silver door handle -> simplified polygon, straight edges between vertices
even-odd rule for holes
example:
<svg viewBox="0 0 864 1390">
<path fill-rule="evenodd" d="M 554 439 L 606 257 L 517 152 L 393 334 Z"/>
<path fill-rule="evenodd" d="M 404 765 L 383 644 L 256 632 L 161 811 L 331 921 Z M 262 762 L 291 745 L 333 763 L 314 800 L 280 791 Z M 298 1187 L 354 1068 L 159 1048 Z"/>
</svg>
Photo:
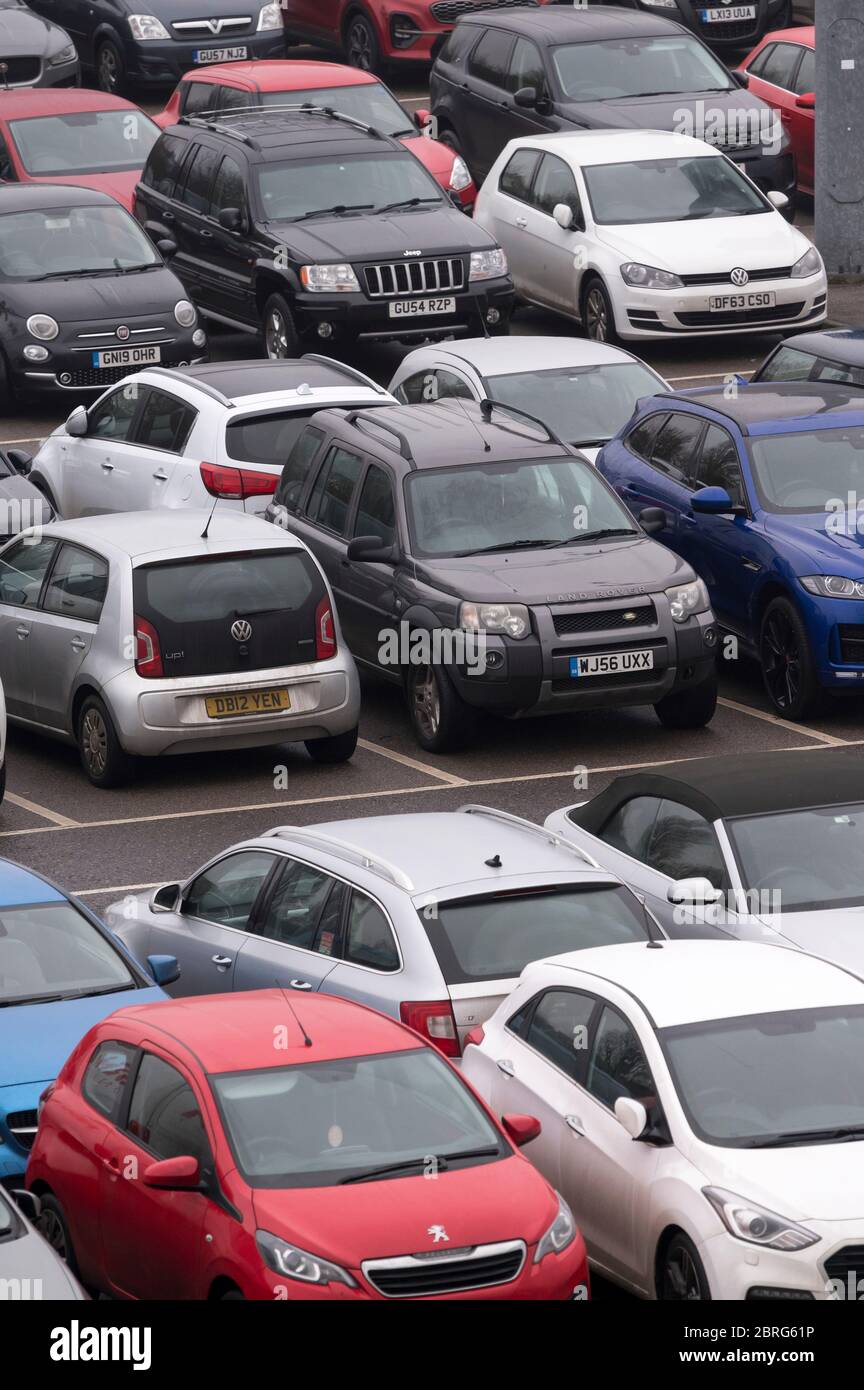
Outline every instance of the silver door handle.
<svg viewBox="0 0 864 1390">
<path fill-rule="evenodd" d="M 565 1121 L 569 1128 L 576 1134 L 585 1138 L 585 1132 L 580 1119 L 575 1115 L 570 1114 L 565 1116 Z"/>
<path fill-rule="evenodd" d="M 212 956 L 212 961 L 218 968 L 226 968 L 232 964 L 232 959 L 233 958 L 216 954 Z"/>
<path fill-rule="evenodd" d="M 496 1061 L 497 1068 L 504 1074 L 510 1077 L 515 1076 L 515 1068 L 513 1062 L 506 1059 L 500 1059 Z"/>
<path fill-rule="evenodd" d="M 163 481 L 168 481 L 168 474 L 161 470 L 153 473 L 154 480 Z"/>
<path fill-rule="evenodd" d="M 29 637 L 30 633 L 30 628 L 26 626 L 20 625 L 16 627 L 16 634 L 20 640 Z"/>
<path fill-rule="evenodd" d="M 109 472 L 114 470 L 114 464 L 109 461 L 105 460 L 101 464 L 102 469 Z"/>
<path fill-rule="evenodd" d="M 70 644 L 73 649 L 80 652 L 86 648 L 87 644 L 84 640 L 79 637 L 76 637 L 71 640 Z"/>
<path fill-rule="evenodd" d="M 527 226 L 527 219 L 523 217 L 517 217 L 515 220 L 515 225 L 521 229 L 525 229 Z"/>
<path fill-rule="evenodd" d="M 312 987 L 310 982 L 302 979 L 293 979 L 289 981 L 290 988 L 298 990 L 311 990 Z"/>
</svg>

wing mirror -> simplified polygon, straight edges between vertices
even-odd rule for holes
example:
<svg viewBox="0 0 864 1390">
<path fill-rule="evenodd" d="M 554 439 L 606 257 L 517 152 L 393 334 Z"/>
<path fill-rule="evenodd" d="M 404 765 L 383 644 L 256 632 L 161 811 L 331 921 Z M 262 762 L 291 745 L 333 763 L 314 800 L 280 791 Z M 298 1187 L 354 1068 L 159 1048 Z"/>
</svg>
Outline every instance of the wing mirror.
<svg viewBox="0 0 864 1390">
<path fill-rule="evenodd" d="M 431 118 L 431 114 L 429 110 L 425 108 L 416 108 L 413 114 L 413 120 L 417 129 L 421 134 L 425 134 L 430 123 Z"/>
<path fill-rule="evenodd" d="M 796 107 L 805 110 L 814 110 L 816 103 L 816 97 L 814 92 L 808 92 L 798 96 L 796 100 Z"/>
<path fill-rule="evenodd" d="M 244 219 L 241 210 L 235 207 L 228 207 L 220 210 L 218 217 L 219 224 L 223 229 L 234 232 L 239 232 L 243 230 Z"/>
<path fill-rule="evenodd" d="M 518 107 L 525 109 L 532 109 L 536 107 L 538 99 L 537 89 L 533 86 L 529 86 L 516 90 L 513 97 L 514 104 Z"/>
<path fill-rule="evenodd" d="M 347 560 L 387 563 L 395 563 L 398 554 L 397 547 L 385 544 L 381 538 L 377 536 L 368 535 L 353 538 L 348 544 L 347 551 Z"/>
<path fill-rule="evenodd" d="M 541 1132 L 541 1123 L 536 1117 L 525 1114 L 507 1114 L 502 1117 L 502 1126 L 510 1139 L 518 1147 L 522 1147 L 538 1137 Z"/>
<path fill-rule="evenodd" d="M 648 1125 L 648 1116 L 645 1106 L 640 1102 L 628 1097 L 620 1097 L 615 1101 L 614 1110 L 615 1117 L 632 1140 L 638 1140 L 644 1133 Z"/>
<path fill-rule="evenodd" d="M 661 531 L 667 526 L 667 518 L 664 509 L 659 507 L 649 507 L 641 509 L 637 519 L 640 525 L 647 534 L 652 535 Z"/>
<path fill-rule="evenodd" d="M 194 1190 L 200 1186 L 200 1169 L 198 1159 L 190 1155 L 170 1158 L 150 1164 L 143 1172 L 142 1179 L 145 1186 L 167 1190 Z"/>
<path fill-rule="evenodd" d="M 65 430 L 68 435 L 74 437 L 82 437 L 86 436 L 88 428 L 88 419 L 86 410 L 84 406 L 79 405 L 74 408 L 68 417 L 65 423 Z"/>
<path fill-rule="evenodd" d="M 568 230 L 572 227 L 574 220 L 574 216 L 572 208 L 563 203 L 559 203 L 554 206 L 553 213 L 553 217 L 557 224 L 564 230 Z"/>
<path fill-rule="evenodd" d="M 722 897 L 722 892 L 713 886 L 707 877 L 696 876 L 678 880 L 672 883 L 667 892 L 667 899 L 672 905 L 704 906 L 718 902 Z"/>
<path fill-rule="evenodd" d="M 33 462 L 32 456 L 24 450 L 14 448 L 6 450 L 6 458 L 13 469 L 21 476 L 25 476 L 29 474 L 32 468 Z"/>
<path fill-rule="evenodd" d="M 740 70 L 731 70 L 731 77 L 740 88 L 748 88 L 750 83 L 750 75 L 746 71 Z"/>
<path fill-rule="evenodd" d="M 181 899 L 181 886 L 177 883 L 172 883 L 161 887 L 152 894 L 149 903 L 150 909 L 155 912 L 175 912 L 179 910 Z"/>
<path fill-rule="evenodd" d="M 178 248 L 176 241 L 170 238 L 161 238 L 156 243 L 157 248 L 165 260 L 171 259 L 176 253 Z"/>
<path fill-rule="evenodd" d="M 715 515 L 729 514 L 746 515 L 746 509 L 742 506 L 734 504 L 727 489 L 717 486 L 711 486 L 700 489 L 694 493 L 691 499 L 691 509 L 698 514 Z"/>
<path fill-rule="evenodd" d="M 776 210 L 781 212 L 785 210 L 789 207 L 789 200 L 788 196 L 780 191 L 772 190 L 767 193 L 767 197 L 769 201 Z"/>
<path fill-rule="evenodd" d="M 147 959 L 147 965 L 154 981 L 158 985 L 164 987 L 177 981 L 180 977 L 180 967 L 176 957 L 172 955 L 149 955 Z"/>
</svg>

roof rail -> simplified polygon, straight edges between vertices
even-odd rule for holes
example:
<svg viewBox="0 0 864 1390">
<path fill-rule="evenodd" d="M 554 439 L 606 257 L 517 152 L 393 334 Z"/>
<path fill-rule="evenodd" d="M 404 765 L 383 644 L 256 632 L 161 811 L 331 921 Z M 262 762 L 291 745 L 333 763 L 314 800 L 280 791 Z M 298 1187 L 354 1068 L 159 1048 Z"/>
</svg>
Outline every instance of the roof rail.
<svg viewBox="0 0 864 1390">
<path fill-rule="evenodd" d="M 416 891 L 414 883 L 404 871 L 381 856 L 372 853 L 342 838 L 289 825 L 276 827 L 263 833 L 262 838 L 278 837 L 323 850 L 337 857 L 360 866 L 408 892 Z"/>
<path fill-rule="evenodd" d="M 395 427 L 382 421 L 380 417 L 381 411 L 372 416 L 361 410 L 352 410 L 347 413 L 346 421 L 368 435 L 374 438 L 374 431 L 369 426 L 375 426 L 396 438 L 399 442 L 399 450 L 401 457 L 413 465 L 415 461 L 408 439 L 402 432 Z"/>
<path fill-rule="evenodd" d="M 196 126 L 223 133 L 257 150 L 260 148 L 255 141 L 248 136 L 233 129 L 228 125 L 224 125 L 217 119 L 207 119 L 202 115 L 184 116 L 180 117 L 178 124 L 183 124 L 191 126 Z"/>
<path fill-rule="evenodd" d="M 457 808 L 461 812 L 467 814 L 482 815 L 530 832 L 541 837 L 548 843 L 571 851 L 591 867 L 600 870 L 601 866 L 594 858 L 571 841 L 554 833 L 532 821 L 497 809 L 477 804 L 467 804 Z"/>
<path fill-rule="evenodd" d="M 304 353 L 301 360 L 307 360 L 333 367 L 350 376 L 355 380 L 365 384 L 380 394 L 388 394 L 385 388 L 358 369 L 343 362 L 318 353 Z"/>
<path fill-rule="evenodd" d="M 323 115 L 361 130 L 373 138 L 384 139 L 380 130 L 331 106 L 321 106 L 306 102 L 307 103 L 278 103 L 217 109 L 213 114 L 220 120 L 226 116 L 259 118 L 288 113 L 297 114 Z M 207 116 L 208 112 L 201 112 L 189 117 L 180 118 L 191 123 Z"/>
<path fill-rule="evenodd" d="M 211 385 L 185 373 L 183 369 L 175 367 L 169 368 L 156 365 L 150 366 L 144 364 L 140 369 L 165 377 L 176 382 L 177 375 L 186 376 L 195 389 L 215 400 L 227 407 L 233 407 L 235 402 Z"/>
<path fill-rule="evenodd" d="M 481 415 L 486 422 L 491 423 L 492 410 L 500 410 L 528 421 L 537 426 L 545 432 L 549 440 L 559 445 L 569 453 L 570 450 L 567 445 L 547 423 L 539 418 L 520 408 L 486 398 L 480 402 Z"/>
</svg>

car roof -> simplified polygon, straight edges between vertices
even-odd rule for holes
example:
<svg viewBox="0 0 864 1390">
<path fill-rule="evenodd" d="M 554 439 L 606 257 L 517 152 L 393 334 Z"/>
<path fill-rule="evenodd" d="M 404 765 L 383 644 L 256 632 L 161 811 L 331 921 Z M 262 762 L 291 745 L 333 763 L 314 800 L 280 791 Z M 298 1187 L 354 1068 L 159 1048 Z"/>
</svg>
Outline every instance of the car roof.
<svg viewBox="0 0 864 1390">
<path fill-rule="evenodd" d="M 527 966 L 522 978 L 547 986 L 551 983 L 566 984 L 569 973 L 587 974 L 619 987 L 638 1000 L 656 1027 L 661 1029 L 710 1020 L 824 1007 L 864 1004 L 864 983 L 850 972 L 792 948 L 741 941 L 685 940 L 664 941 L 661 949 L 652 949 L 637 943 L 617 944 L 570 953 Z M 581 978 L 572 984 L 585 988 Z"/>
<path fill-rule="evenodd" d="M 780 351 L 786 347 L 812 353 L 819 356 L 824 356 L 849 365 L 864 365 L 864 329 L 850 329 L 843 329 L 802 333 L 785 338 L 775 351 Z"/>
<path fill-rule="evenodd" d="M 158 553 L 196 556 L 224 553 L 237 548 L 262 549 L 280 543 L 282 548 L 305 550 L 302 541 L 260 517 L 225 508 L 220 510 L 217 505 L 213 510 L 202 508 L 169 508 L 135 512 L 109 513 L 53 522 L 41 528 L 42 535 L 48 538 L 55 536 L 98 549 L 105 545 L 133 560 Z M 202 539 L 201 534 L 209 518 L 208 538 Z"/>
<path fill-rule="evenodd" d="M 160 1031 L 189 1050 L 208 1074 L 244 1071 L 428 1047 L 416 1034 L 395 1020 L 353 1001 L 318 993 L 289 996 L 285 990 L 273 989 L 188 997 L 123 1009 L 115 1019 L 138 1024 L 153 1040 Z M 284 1029 L 284 1045 L 274 1049 L 276 1029 Z"/>
<path fill-rule="evenodd" d="M 19 88 L 10 90 L 0 89 L 0 120 L 12 120 L 17 118 L 59 115 L 64 113 L 110 110 L 132 111 L 140 115 L 146 114 L 134 103 L 116 95 L 85 88 Z"/>
<path fill-rule="evenodd" d="M 864 758 L 858 752 L 840 748 L 768 752 L 729 757 L 699 759 L 648 772 L 619 775 L 601 793 L 568 813 L 573 822 L 593 834 L 602 829 L 611 814 L 624 802 L 638 796 L 651 796 L 681 802 L 713 822 L 719 819 L 760 815 L 819 806 L 864 802 Z"/>
<path fill-rule="evenodd" d="M 46 902 L 68 901 L 60 891 L 40 876 L 13 862 L 5 859 L 0 859 L 0 909 Z"/>
<path fill-rule="evenodd" d="M 265 59 L 210 65 L 184 73 L 183 81 L 230 82 L 237 77 L 251 88 L 263 91 L 300 90 L 321 85 L 334 86 L 381 85 L 379 79 L 372 74 L 343 64 L 323 61 L 309 61 L 294 59 Z"/>
<path fill-rule="evenodd" d="M 792 423 L 802 428 L 817 429 L 829 426 L 864 426 L 864 389 L 840 383 L 818 382 L 758 382 L 741 386 L 733 397 L 724 386 L 689 389 L 663 397 L 663 404 L 677 401 L 704 407 L 727 417 L 734 422 L 744 435 L 757 436 L 783 432 L 785 425 Z"/>
<path fill-rule="evenodd" d="M 608 38 L 633 38 L 686 32 L 681 24 L 662 16 L 618 7 L 582 6 L 569 7 L 544 4 L 536 7 L 479 10 L 461 17 L 459 23 L 509 29 L 519 34 L 529 34 L 550 44 L 584 42 Z"/>
<path fill-rule="evenodd" d="M 0 185 L 0 214 L 37 209 L 49 209 L 99 205 L 118 207 L 116 200 L 106 193 L 82 186 L 44 183 L 29 183 L 13 184 Z"/>
<path fill-rule="evenodd" d="M 286 158 L 301 159 L 315 153 L 327 153 L 329 147 L 343 147 L 352 154 L 368 151 L 380 155 L 383 150 L 406 152 L 401 141 L 362 125 L 347 117 L 314 109 L 289 111 L 270 107 L 251 107 L 209 115 L 180 117 L 179 129 L 205 131 L 235 140 L 267 158 L 278 158 L 281 150 Z"/>
<path fill-rule="evenodd" d="M 788 41 L 800 43 L 815 49 L 815 25 L 794 27 L 768 32 L 761 41 L 759 47 L 763 48 L 774 42 L 781 41 Z"/>
<path fill-rule="evenodd" d="M 726 158 L 716 148 L 699 139 L 676 132 L 645 129 L 591 129 L 587 130 L 568 130 L 515 139 L 506 146 L 506 153 L 511 154 L 517 149 L 526 147 L 552 149 L 581 166 L 605 165 L 615 163 L 628 163 L 676 157 Z"/>
<path fill-rule="evenodd" d="M 574 337 L 540 336 L 530 338 L 530 348 L 526 348 L 526 339 L 516 336 L 496 336 L 487 338 L 460 339 L 426 346 L 418 351 L 468 363 L 481 375 L 491 377 L 510 373 L 540 371 L 560 367 L 582 367 L 617 364 L 636 360 L 629 352 L 608 345 Z"/>
<path fill-rule="evenodd" d="M 277 395 L 281 392 L 295 392 L 303 385 L 318 390 L 349 388 L 352 395 L 361 387 L 388 400 L 387 391 L 358 370 L 340 362 L 310 354 L 304 358 L 275 360 L 258 359 L 214 362 L 170 370 L 170 378 L 176 382 L 179 377 L 225 397 L 223 404 L 230 405 L 250 401 L 257 397 Z M 165 385 L 166 369 L 155 369 L 160 385 Z M 142 369 L 142 375 L 153 373 L 152 369 Z"/>
</svg>

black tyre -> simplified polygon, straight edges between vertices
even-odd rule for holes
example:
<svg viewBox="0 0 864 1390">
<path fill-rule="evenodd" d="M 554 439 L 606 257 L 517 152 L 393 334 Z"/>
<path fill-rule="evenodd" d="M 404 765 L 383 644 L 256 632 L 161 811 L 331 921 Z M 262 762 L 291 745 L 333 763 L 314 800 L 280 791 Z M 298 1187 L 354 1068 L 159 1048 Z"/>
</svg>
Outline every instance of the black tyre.
<svg viewBox="0 0 864 1390">
<path fill-rule="evenodd" d="M 11 384 L 10 375 L 5 359 L 0 352 L 0 415 L 6 415 L 11 414 L 15 405 L 15 394 Z"/>
<path fill-rule="evenodd" d="M 704 727 L 712 719 L 716 709 L 718 685 L 716 673 L 712 672 L 710 676 L 698 684 L 667 695 L 653 707 L 662 726 L 673 729 L 694 729 Z"/>
<path fill-rule="evenodd" d="M 611 300 L 605 286 L 599 277 L 593 276 L 586 282 L 581 295 L 581 319 L 584 332 L 589 339 L 596 342 L 614 344 L 618 339 Z"/>
<path fill-rule="evenodd" d="M 445 670 L 441 666 L 427 665 L 411 667 L 406 684 L 410 716 L 415 739 L 425 751 L 439 753 L 452 751 L 464 746 L 477 731 L 477 713 L 460 698 Z"/>
<path fill-rule="evenodd" d="M 118 45 L 112 39 L 106 39 L 98 44 L 95 57 L 96 75 L 96 85 L 99 90 L 114 94 L 121 94 L 126 88 L 126 72 L 124 58 Z"/>
<path fill-rule="evenodd" d="M 96 696 L 88 696 L 83 702 L 79 711 L 76 730 L 81 764 L 90 781 L 97 787 L 108 788 L 121 785 L 131 778 L 135 762 L 122 748 L 110 715 L 104 703 Z"/>
<path fill-rule="evenodd" d="M 39 491 L 50 505 L 58 518 L 60 514 L 58 506 L 48 483 L 39 475 L 33 475 L 31 472 L 28 479 Z"/>
<path fill-rule="evenodd" d="M 246 1301 L 245 1296 L 238 1288 L 233 1290 L 230 1290 L 223 1294 L 220 1301 Z"/>
<path fill-rule="evenodd" d="M 311 758 L 318 763 L 330 764 L 341 763 L 349 760 L 355 752 L 358 736 L 358 727 L 354 728 L 338 735 L 312 740 L 306 740 L 305 746 Z"/>
<path fill-rule="evenodd" d="M 806 629 L 795 605 L 786 597 L 777 597 L 768 606 L 762 620 L 759 651 L 765 688 L 772 705 L 780 717 L 796 721 L 815 713 L 821 703 L 821 692 Z"/>
<path fill-rule="evenodd" d="M 41 1207 L 40 1215 L 36 1224 L 43 1237 L 76 1276 L 80 1274 L 65 1213 L 61 1205 L 54 1195 L 50 1193 L 40 1197 Z"/>
<path fill-rule="evenodd" d="M 274 292 L 266 301 L 262 318 L 262 331 L 266 356 L 270 359 L 285 359 L 297 356 L 299 349 L 299 339 L 289 305 L 283 295 Z"/>
<path fill-rule="evenodd" d="M 345 25 L 343 43 L 347 64 L 360 70 L 381 75 L 384 71 L 386 66 L 383 60 L 379 43 L 372 21 L 364 13 L 355 11 Z"/>
<path fill-rule="evenodd" d="M 6 783 L 6 768 L 5 757 L 3 762 L 0 766 L 0 805 L 5 797 Z"/>
<path fill-rule="evenodd" d="M 711 1301 L 711 1293 L 705 1270 L 694 1244 L 683 1232 L 677 1232 L 668 1243 L 658 1266 L 657 1287 L 657 1298 L 664 1301 Z"/>
</svg>

